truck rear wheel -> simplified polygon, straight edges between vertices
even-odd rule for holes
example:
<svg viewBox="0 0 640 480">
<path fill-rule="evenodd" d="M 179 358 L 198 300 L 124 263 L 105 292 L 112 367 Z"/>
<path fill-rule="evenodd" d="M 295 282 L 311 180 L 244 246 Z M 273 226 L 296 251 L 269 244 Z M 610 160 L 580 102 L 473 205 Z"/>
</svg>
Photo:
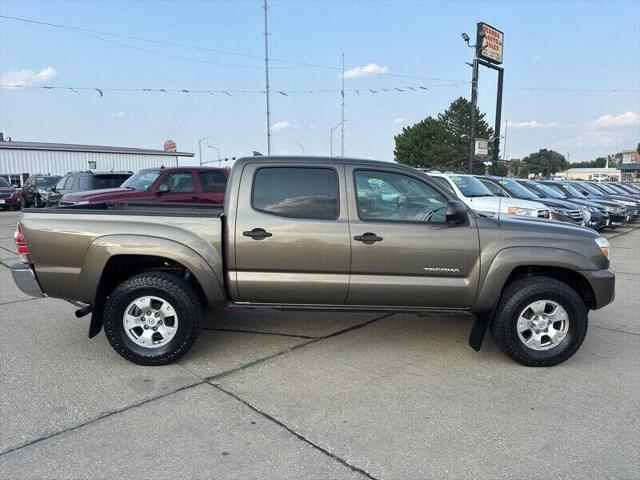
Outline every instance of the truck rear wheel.
<svg viewBox="0 0 640 480">
<path fill-rule="evenodd" d="M 552 278 L 539 276 L 519 279 L 508 285 L 502 294 L 491 325 L 491 333 L 495 342 L 504 353 L 520 364 L 533 367 L 558 365 L 571 357 L 580 347 L 586 335 L 588 324 L 587 308 L 577 292 L 565 283 Z"/>
<path fill-rule="evenodd" d="M 117 353 L 128 360 L 141 365 L 162 365 L 174 362 L 188 351 L 194 343 L 199 332 L 202 310 L 201 300 L 193 289 L 178 276 L 163 272 L 146 272 L 132 277 L 117 286 L 109 296 L 106 302 L 103 315 L 104 330 L 108 340 Z"/>
</svg>

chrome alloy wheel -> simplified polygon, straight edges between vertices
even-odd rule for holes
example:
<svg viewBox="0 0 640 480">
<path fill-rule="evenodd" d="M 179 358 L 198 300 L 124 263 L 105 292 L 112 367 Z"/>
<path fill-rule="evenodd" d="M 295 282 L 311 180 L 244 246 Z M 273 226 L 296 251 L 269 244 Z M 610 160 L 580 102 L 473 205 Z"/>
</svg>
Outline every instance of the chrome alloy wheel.
<svg viewBox="0 0 640 480">
<path fill-rule="evenodd" d="M 517 328 L 518 336 L 522 343 L 529 348 L 536 351 L 543 351 L 551 349 L 559 345 L 566 336 L 569 326 L 569 320 L 567 312 L 561 305 L 554 301 L 548 300 L 540 300 L 530 304 L 522 310 L 517 322 Z"/>
<path fill-rule="evenodd" d="M 145 296 L 137 299 L 130 303 L 125 310 L 123 317 L 123 324 L 125 331 L 130 339 L 138 345 L 147 348 L 157 348 L 165 345 L 173 339 L 177 331 L 178 325 L 178 316 L 171 304 L 165 300 L 161 298 L 153 296 Z"/>
</svg>

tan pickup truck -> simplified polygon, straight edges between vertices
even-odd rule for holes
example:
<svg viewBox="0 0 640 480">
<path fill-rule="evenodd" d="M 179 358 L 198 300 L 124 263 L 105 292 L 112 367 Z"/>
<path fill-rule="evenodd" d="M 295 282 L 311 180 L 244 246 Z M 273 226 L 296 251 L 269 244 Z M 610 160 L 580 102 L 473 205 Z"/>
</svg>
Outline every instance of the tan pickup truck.
<svg viewBox="0 0 640 480">
<path fill-rule="evenodd" d="M 29 295 L 63 298 L 79 304 L 78 317 L 91 313 L 90 337 L 102 329 L 115 350 L 130 361 L 146 365 L 169 364 L 188 351 L 196 340 L 204 308 L 212 304 L 401 311 L 455 311 L 476 314 L 469 343 L 478 350 L 488 326 L 499 348 L 516 361 L 529 366 L 550 366 L 564 361 L 576 352 L 586 335 L 589 309 L 599 309 L 614 299 L 614 275 L 609 269 L 609 243 L 595 232 L 585 228 L 538 219 L 486 217 L 472 211 L 439 184 L 417 170 L 391 163 L 349 159 L 278 157 L 256 157 L 237 160 L 227 186 L 224 209 L 195 205 L 108 203 L 23 211 L 16 232 L 16 242 L 23 261 L 11 268 L 16 284 Z"/>
</svg>

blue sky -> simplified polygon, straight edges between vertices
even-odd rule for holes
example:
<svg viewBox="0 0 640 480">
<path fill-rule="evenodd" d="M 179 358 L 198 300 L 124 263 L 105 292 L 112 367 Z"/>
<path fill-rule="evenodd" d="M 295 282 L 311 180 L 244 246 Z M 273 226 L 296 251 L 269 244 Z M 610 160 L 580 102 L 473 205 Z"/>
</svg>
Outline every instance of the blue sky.
<svg viewBox="0 0 640 480">
<path fill-rule="evenodd" d="M 369 67 L 380 73 L 345 79 L 347 89 L 361 89 L 360 95 L 349 91 L 346 97 L 345 155 L 389 160 L 393 159 L 393 136 L 406 126 L 444 110 L 455 97 L 470 95 L 470 69 L 465 63 L 473 55 L 459 36 L 464 30 L 474 37 L 476 21 L 484 21 L 505 31 L 505 82 L 503 120 L 509 120 L 506 153 L 512 159 L 545 147 L 570 154 L 570 161 L 584 160 L 633 147 L 640 141 L 640 1 L 572 2 L 440 2 L 270 1 L 270 47 L 272 58 L 339 67 L 344 51 L 347 69 Z M 109 2 L 17 1 L 0 0 L 0 14 L 96 30 L 245 54 L 240 56 L 206 50 L 190 49 L 99 34 L 82 35 L 70 31 L 0 18 L 0 84 L 54 85 L 80 87 L 209 90 L 259 90 L 264 88 L 262 2 L 193 2 L 113 1 Z M 197 152 L 197 138 L 212 136 L 207 142 L 229 157 L 250 154 L 253 150 L 266 151 L 264 94 L 109 92 L 56 90 L 1 88 L 0 93 L 0 130 L 15 140 L 48 141 L 161 148 L 165 139 L 174 138 L 180 150 Z M 297 90 L 339 90 L 340 70 L 273 61 L 272 96 L 273 154 L 329 154 L 329 129 L 340 120 L 340 93 L 276 93 Z M 479 105 L 492 124 L 495 106 L 495 73 L 484 69 L 480 73 Z M 215 149 L 205 149 L 206 160 L 216 158 Z M 399 93 L 395 87 L 415 87 Z M 592 90 L 632 90 L 613 93 Z"/>
</svg>

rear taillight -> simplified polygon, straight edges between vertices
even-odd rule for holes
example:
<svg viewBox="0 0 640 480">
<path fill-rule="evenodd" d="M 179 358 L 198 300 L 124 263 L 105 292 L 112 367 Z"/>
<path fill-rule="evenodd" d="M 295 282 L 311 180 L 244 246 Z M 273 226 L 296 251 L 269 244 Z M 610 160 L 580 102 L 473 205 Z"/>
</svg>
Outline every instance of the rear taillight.
<svg viewBox="0 0 640 480">
<path fill-rule="evenodd" d="M 21 224 L 18 222 L 14 235 L 14 239 L 17 248 L 17 252 L 21 259 L 23 263 L 32 264 L 32 260 L 30 252 L 25 239 Z"/>
</svg>

